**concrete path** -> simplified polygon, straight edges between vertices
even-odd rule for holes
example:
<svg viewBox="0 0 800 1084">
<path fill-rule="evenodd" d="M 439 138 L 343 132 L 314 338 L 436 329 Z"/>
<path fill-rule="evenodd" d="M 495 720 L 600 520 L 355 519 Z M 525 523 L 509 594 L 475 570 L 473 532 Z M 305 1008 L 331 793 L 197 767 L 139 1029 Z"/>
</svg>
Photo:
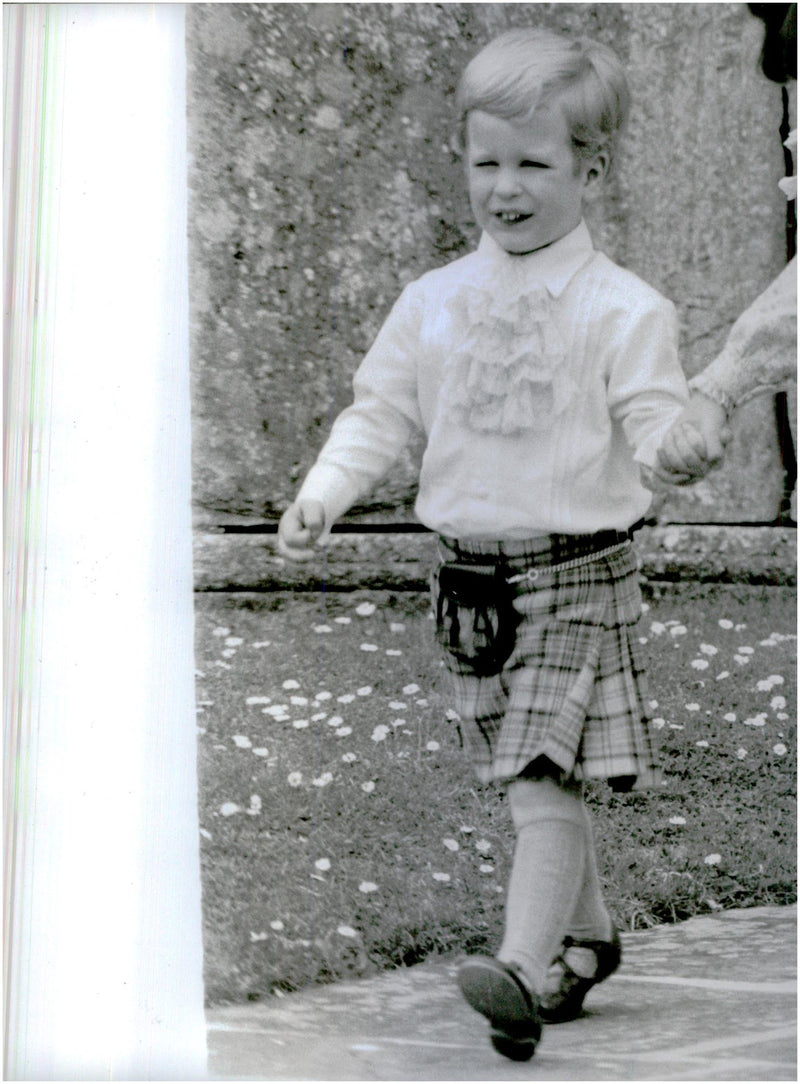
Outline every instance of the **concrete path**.
<svg viewBox="0 0 800 1084">
<path fill-rule="evenodd" d="M 589 994 L 582 1019 L 546 1028 L 533 1061 L 520 1065 L 498 1056 L 488 1043 L 486 1022 L 462 1000 L 452 980 L 457 960 L 439 960 L 369 979 L 320 987 L 263 1003 L 209 1010 L 210 1073 L 217 1080 L 445 1080 L 619 1080 L 776 1081 L 797 1079 L 796 1016 L 796 908 L 751 908 L 623 935 L 624 957 L 620 971 Z"/>
</svg>

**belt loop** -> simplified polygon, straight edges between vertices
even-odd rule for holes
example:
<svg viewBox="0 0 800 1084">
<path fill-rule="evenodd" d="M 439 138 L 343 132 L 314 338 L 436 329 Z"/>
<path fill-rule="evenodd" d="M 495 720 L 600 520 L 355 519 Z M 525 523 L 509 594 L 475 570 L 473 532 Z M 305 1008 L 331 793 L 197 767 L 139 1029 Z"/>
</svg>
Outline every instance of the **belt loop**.
<svg viewBox="0 0 800 1084">
<path fill-rule="evenodd" d="M 634 538 L 634 534 L 645 526 L 646 522 L 645 518 L 641 518 L 629 527 L 626 533 L 627 539 L 632 542 Z"/>
</svg>

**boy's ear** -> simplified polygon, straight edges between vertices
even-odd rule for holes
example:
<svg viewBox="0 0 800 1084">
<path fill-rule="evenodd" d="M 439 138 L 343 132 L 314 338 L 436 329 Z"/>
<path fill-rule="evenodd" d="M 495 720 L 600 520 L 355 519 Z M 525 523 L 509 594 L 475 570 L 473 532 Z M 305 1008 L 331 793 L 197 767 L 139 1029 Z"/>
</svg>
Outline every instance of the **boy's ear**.
<svg viewBox="0 0 800 1084">
<path fill-rule="evenodd" d="M 600 151 L 590 160 L 586 168 L 585 177 L 585 182 L 587 190 L 596 189 L 604 180 L 608 173 L 610 166 L 610 155 L 605 151 Z"/>
</svg>

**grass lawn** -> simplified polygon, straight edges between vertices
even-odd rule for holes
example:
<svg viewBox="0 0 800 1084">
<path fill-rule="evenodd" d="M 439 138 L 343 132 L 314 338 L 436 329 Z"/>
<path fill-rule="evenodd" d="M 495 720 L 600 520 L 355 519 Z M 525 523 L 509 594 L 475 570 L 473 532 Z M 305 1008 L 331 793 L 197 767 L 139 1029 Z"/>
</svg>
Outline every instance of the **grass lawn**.
<svg viewBox="0 0 800 1084">
<path fill-rule="evenodd" d="M 254 999 L 320 982 L 415 962 L 432 953 L 497 948 L 513 839 L 502 793 L 477 784 L 459 742 L 457 721 L 448 717 L 447 684 L 435 651 L 426 595 L 357 591 L 340 594 L 197 595 L 197 690 L 207 999 L 214 1002 Z M 615 795 L 603 784 L 588 789 L 608 904 L 620 925 L 630 929 L 730 907 L 795 901 L 796 598 L 789 589 L 682 584 L 650 586 L 640 632 L 649 654 L 655 728 L 661 739 L 665 786 L 639 795 Z"/>
</svg>

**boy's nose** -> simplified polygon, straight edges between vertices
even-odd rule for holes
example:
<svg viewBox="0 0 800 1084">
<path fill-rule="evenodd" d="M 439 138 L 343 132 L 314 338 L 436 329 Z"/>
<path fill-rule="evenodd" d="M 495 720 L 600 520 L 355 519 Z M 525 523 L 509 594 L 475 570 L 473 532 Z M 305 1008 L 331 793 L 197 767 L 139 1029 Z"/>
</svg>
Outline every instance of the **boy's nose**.
<svg viewBox="0 0 800 1084">
<path fill-rule="evenodd" d="M 495 195 L 506 196 L 518 194 L 521 190 L 519 176 L 515 170 L 508 169 L 499 171 L 496 178 L 495 189 Z"/>
</svg>

